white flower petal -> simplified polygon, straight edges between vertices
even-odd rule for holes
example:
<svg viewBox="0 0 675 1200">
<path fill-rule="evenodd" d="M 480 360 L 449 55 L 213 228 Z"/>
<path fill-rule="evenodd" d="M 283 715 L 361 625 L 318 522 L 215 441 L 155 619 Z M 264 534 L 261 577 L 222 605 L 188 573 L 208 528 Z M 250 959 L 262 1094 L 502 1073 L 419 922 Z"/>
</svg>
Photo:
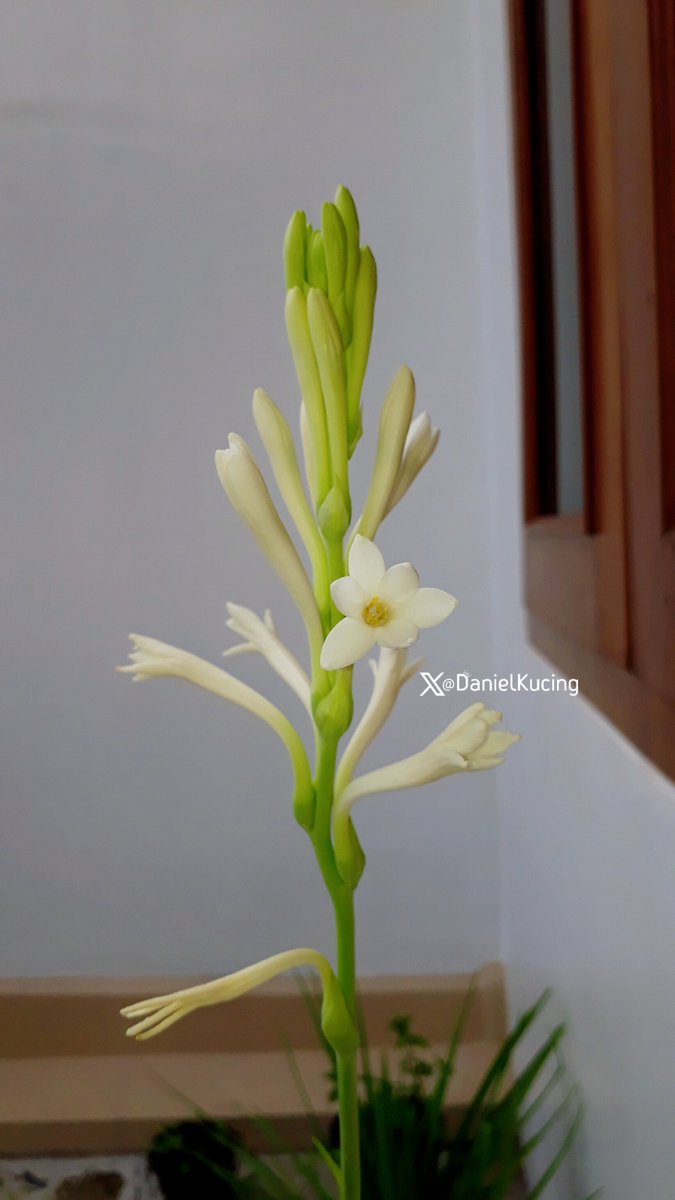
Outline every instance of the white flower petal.
<svg viewBox="0 0 675 1200">
<path fill-rule="evenodd" d="M 427 628 L 437 625 L 447 618 L 453 611 L 457 604 L 456 598 L 441 589 L 424 587 L 418 590 L 416 594 L 399 608 L 398 615 L 414 623 L 420 628 Z"/>
<path fill-rule="evenodd" d="M 419 575 L 411 563 L 399 563 L 387 569 L 379 585 L 378 595 L 389 605 L 399 605 L 412 598 L 417 592 L 419 588 Z"/>
<path fill-rule="evenodd" d="M 324 670 L 336 670 L 351 665 L 371 649 L 375 641 L 375 630 L 359 620 L 346 617 L 328 633 L 321 652 L 321 665 Z"/>
<path fill-rule="evenodd" d="M 355 538 L 349 554 L 349 573 L 362 587 L 369 597 L 376 595 L 382 579 L 385 573 L 385 565 L 383 557 L 380 551 L 372 541 L 357 534 Z"/>
<path fill-rule="evenodd" d="M 341 792 L 351 779 L 355 768 L 363 754 L 382 728 L 393 708 L 401 687 L 411 676 L 411 669 L 417 669 L 418 663 L 407 665 L 407 653 L 405 649 L 393 649 L 381 647 L 378 662 L 371 659 L 369 664 L 372 669 L 374 678 L 373 690 L 367 706 L 342 755 L 336 777 L 336 793 Z"/>
<path fill-rule="evenodd" d="M 440 739 L 439 744 L 448 745 L 463 757 L 468 758 L 483 749 L 488 738 L 489 727 L 480 714 L 465 722 L 446 739 Z"/>
<path fill-rule="evenodd" d="M 503 755 L 510 746 L 520 740 L 520 737 L 507 731 L 495 731 L 489 733 L 488 737 L 482 749 L 482 753 L 480 757 L 490 757 Z"/>
<path fill-rule="evenodd" d="M 372 630 L 375 638 L 379 645 L 394 649 L 401 649 L 409 647 L 417 640 L 419 633 L 417 626 L 410 621 L 396 618 L 383 625 Z"/>
<path fill-rule="evenodd" d="M 331 595 L 334 603 L 338 610 L 346 616 L 353 618 L 360 618 L 369 597 L 365 593 L 361 585 L 352 576 L 345 576 L 334 581 L 330 586 Z"/>
<path fill-rule="evenodd" d="M 437 742 L 446 741 L 453 734 L 462 728 L 468 722 L 474 719 L 479 713 L 483 714 L 483 719 L 486 719 L 487 710 L 482 702 L 475 702 L 460 713 L 434 740 Z M 501 720 L 501 714 L 495 714 L 497 719 Z"/>
</svg>

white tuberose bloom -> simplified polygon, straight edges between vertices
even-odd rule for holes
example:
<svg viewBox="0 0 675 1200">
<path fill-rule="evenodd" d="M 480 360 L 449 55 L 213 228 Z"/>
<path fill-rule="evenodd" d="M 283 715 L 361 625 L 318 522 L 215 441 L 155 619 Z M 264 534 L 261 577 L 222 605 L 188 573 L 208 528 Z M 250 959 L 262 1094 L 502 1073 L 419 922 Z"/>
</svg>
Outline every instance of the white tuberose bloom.
<svg viewBox="0 0 675 1200">
<path fill-rule="evenodd" d="M 272 668 L 288 685 L 295 693 L 311 716 L 311 686 L 308 676 L 298 660 L 278 636 L 272 618 L 270 610 L 266 610 L 263 620 L 248 608 L 228 602 L 227 606 L 229 617 L 226 623 L 230 629 L 244 640 L 225 651 L 223 656 L 228 657 L 248 652 L 260 652 Z"/>
<path fill-rule="evenodd" d="M 441 589 L 420 587 L 418 574 L 410 563 L 396 564 L 387 570 L 381 553 L 373 542 L 357 534 L 349 554 L 349 574 L 331 583 L 331 593 L 335 606 L 346 616 L 328 634 L 321 653 L 321 666 L 326 670 L 335 670 L 350 665 L 367 653 L 375 644 L 394 649 L 408 648 L 417 640 L 420 629 L 437 625 L 451 614 L 457 603 L 455 598 Z"/>
<path fill-rule="evenodd" d="M 312 949 L 298 949 L 280 953 L 225 977 L 172 993 L 155 997 L 127 1006 L 121 1010 L 121 1015 L 131 1019 L 141 1016 L 141 1021 L 127 1029 L 127 1036 L 142 1040 L 155 1036 L 195 1009 L 232 1000 L 259 986 L 284 971 L 297 967 L 310 965 L 316 967 L 323 979 L 333 973 L 327 958 Z"/>
<path fill-rule="evenodd" d="M 417 659 L 407 665 L 407 650 L 381 647 L 378 661 L 371 659 L 369 663 L 374 677 L 373 688 L 369 702 L 341 757 L 336 776 L 336 792 L 340 793 L 351 780 L 354 770 L 365 751 L 383 727 L 395 704 L 401 687 L 416 674 L 422 664 L 423 659 Z"/>
<path fill-rule="evenodd" d="M 411 423 L 406 438 L 400 467 L 386 507 L 386 515 L 395 507 L 404 496 L 417 476 L 434 453 L 440 437 L 440 431 L 434 427 L 427 413 L 422 411 Z"/>
<path fill-rule="evenodd" d="M 487 769 L 501 764 L 505 753 L 509 746 L 520 739 L 519 735 L 491 728 L 502 719 L 502 713 L 487 709 L 483 703 L 476 703 L 466 709 L 424 749 L 409 757 L 361 776 L 351 782 L 337 798 L 335 810 L 350 811 L 357 799 L 372 793 L 419 786 L 439 779 L 454 773 Z"/>
<path fill-rule="evenodd" d="M 229 434 L 229 449 L 216 451 L 216 466 L 221 483 L 233 506 L 251 529 L 258 543 L 293 598 L 305 622 L 312 650 L 317 649 L 322 637 L 321 622 L 313 590 L 300 556 L 281 519 L 250 448 L 244 440 L 235 434 Z"/>
<path fill-rule="evenodd" d="M 304 966 L 314 967 L 320 975 L 323 988 L 322 1029 L 335 1048 L 353 1048 L 356 1039 L 356 1034 L 344 1000 L 344 996 L 330 964 L 324 955 L 315 950 L 303 948 L 282 952 L 220 979 L 132 1004 L 121 1010 L 121 1015 L 129 1019 L 141 1018 L 127 1030 L 127 1035 L 141 1041 L 156 1036 L 196 1009 L 230 1001 L 261 985 L 284 971 Z"/>
<path fill-rule="evenodd" d="M 511 744 L 520 740 L 519 736 L 506 731 L 496 731 L 492 727 L 503 718 L 500 713 L 486 708 L 483 703 L 476 703 L 465 710 L 423 750 L 409 757 L 356 778 L 339 793 L 335 802 L 333 820 L 333 837 L 338 868 L 348 883 L 352 862 L 350 828 L 350 813 L 356 801 L 370 794 L 424 785 L 452 774 L 488 769 L 501 764 L 506 751 Z"/>
<path fill-rule="evenodd" d="M 116 668 L 121 673 L 131 675 L 136 682 L 153 678 L 170 677 L 182 679 L 240 706 L 258 717 L 272 728 L 286 746 L 295 774 L 294 808 L 296 817 L 302 826 L 310 829 L 313 819 L 314 793 L 308 759 L 302 740 L 293 726 L 283 713 L 265 697 L 249 686 L 227 672 L 200 657 L 153 638 L 131 634 L 134 649 L 130 654 L 130 664 Z"/>
</svg>

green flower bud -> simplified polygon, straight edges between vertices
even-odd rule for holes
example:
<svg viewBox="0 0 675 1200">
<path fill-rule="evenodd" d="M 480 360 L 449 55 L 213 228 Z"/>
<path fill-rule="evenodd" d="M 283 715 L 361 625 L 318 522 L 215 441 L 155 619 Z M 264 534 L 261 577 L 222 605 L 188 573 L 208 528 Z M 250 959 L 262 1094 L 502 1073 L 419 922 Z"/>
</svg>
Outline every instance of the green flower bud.
<svg viewBox="0 0 675 1200">
<path fill-rule="evenodd" d="M 352 668 L 346 668 L 337 672 L 335 676 L 335 681 L 329 693 L 316 706 L 314 713 L 316 725 L 323 734 L 339 737 L 348 729 L 351 723 L 353 714 L 352 679 Z"/>
<path fill-rule="evenodd" d="M 360 881 L 366 865 L 366 857 L 352 821 L 350 817 L 341 820 L 338 813 L 335 821 L 333 834 L 336 863 L 340 875 L 349 888 L 355 889 Z"/>
<path fill-rule="evenodd" d="M 318 289 L 327 294 L 328 288 L 325 251 L 321 231 L 312 231 L 307 243 L 307 280 L 310 286 Z"/>
<path fill-rule="evenodd" d="M 377 284 L 377 271 L 374 257 L 369 247 L 362 247 L 360 255 L 360 263 L 355 292 L 352 319 L 352 338 L 346 354 L 348 430 L 349 452 L 351 456 L 361 435 L 362 428 L 360 407 L 362 389 L 368 362 L 372 331 Z"/>
<path fill-rule="evenodd" d="M 346 234 L 347 250 L 347 260 L 345 280 L 345 299 L 348 312 L 351 316 L 353 311 L 356 286 L 360 261 L 359 221 L 355 203 L 347 187 L 341 186 L 336 190 L 335 205 L 342 219 Z"/>
<path fill-rule="evenodd" d="M 332 542 L 341 541 L 348 529 L 351 517 L 350 508 L 346 502 L 340 487 L 336 484 L 331 489 L 319 509 L 317 517 L 320 528 L 327 541 Z"/>
<path fill-rule="evenodd" d="M 346 230 L 339 212 L 334 204 L 327 202 L 322 207 L 322 225 L 326 262 L 328 288 L 327 293 L 339 324 L 343 343 L 346 347 L 351 336 L 350 322 L 345 299 L 345 290 L 348 247 Z"/>
<path fill-rule="evenodd" d="M 337 1053 L 346 1054 L 354 1052 L 359 1046 L 359 1036 L 356 1024 L 348 1009 L 342 989 L 333 971 L 322 974 L 323 992 L 323 999 L 321 1013 L 321 1025 L 324 1036 Z"/>
<path fill-rule="evenodd" d="M 369 490 L 359 524 L 359 533 L 369 539 L 373 539 L 387 511 L 387 507 L 392 490 L 398 476 L 415 402 L 415 384 L 413 374 L 407 366 L 402 366 L 395 375 L 382 407 L 380 418 L 374 467 Z"/>
<path fill-rule="evenodd" d="M 344 355 L 340 331 L 330 303 L 324 294 L 317 289 L 311 287 L 307 299 L 307 314 L 312 344 L 319 372 L 327 422 L 332 472 L 335 482 L 341 490 L 349 521 L 350 509 L 348 469 L 347 410 Z"/>
<path fill-rule="evenodd" d="M 304 781 L 299 781 L 296 776 L 296 784 L 293 801 L 293 809 L 295 818 L 299 825 L 310 834 L 314 824 L 316 801 L 314 786 Z"/>
<path fill-rule="evenodd" d="M 305 248 L 306 220 L 304 211 L 296 211 L 288 224 L 284 240 L 284 265 L 287 291 L 295 287 L 303 287 L 306 273 L 305 264 Z"/>
<path fill-rule="evenodd" d="M 288 338 L 304 403 L 307 437 L 303 441 L 306 458 L 306 472 L 313 489 L 314 504 L 318 507 L 331 487 L 331 474 L 328 435 L 321 382 L 310 333 L 306 300 L 301 288 L 295 287 L 286 294 L 286 318 Z"/>
</svg>

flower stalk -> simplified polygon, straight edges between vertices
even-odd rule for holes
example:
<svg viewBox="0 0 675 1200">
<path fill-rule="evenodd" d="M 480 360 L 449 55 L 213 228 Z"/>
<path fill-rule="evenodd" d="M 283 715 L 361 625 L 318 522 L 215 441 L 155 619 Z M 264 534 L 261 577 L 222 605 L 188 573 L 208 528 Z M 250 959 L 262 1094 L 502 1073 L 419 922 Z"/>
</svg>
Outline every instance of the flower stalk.
<svg viewBox="0 0 675 1200">
<path fill-rule="evenodd" d="M 234 433 L 215 459 L 225 493 L 294 600 L 305 626 L 309 645 L 309 672 L 279 637 L 268 610 L 262 618 L 245 606 L 228 603 L 228 626 L 241 640 L 225 656 L 259 652 L 299 698 L 312 723 L 316 758 L 312 772 L 303 739 L 282 711 L 250 686 L 213 664 L 158 640 L 134 635 L 130 664 L 118 669 L 140 680 L 163 676 L 181 678 L 252 712 L 273 729 L 288 751 L 295 777 L 294 815 L 309 839 L 335 914 L 335 966 L 318 950 L 289 950 L 208 984 L 129 1005 L 122 1013 L 134 1023 L 127 1033 L 140 1039 L 154 1036 L 196 1009 L 232 999 L 286 970 L 308 965 L 319 972 L 323 991 L 322 1028 L 336 1053 L 340 1135 L 339 1200 L 360 1200 L 359 1107 L 357 1052 L 355 892 L 367 863 L 351 816 L 356 802 L 366 796 L 498 766 L 515 735 L 494 728 L 501 715 L 474 703 L 425 747 L 398 762 L 355 776 L 359 760 L 383 727 L 405 682 L 418 670 L 419 662 L 408 663 L 407 651 L 423 630 L 444 621 L 455 609 L 456 599 L 441 588 L 420 587 L 418 573 L 408 561 L 387 568 L 374 539 L 381 523 L 403 497 L 436 448 L 439 435 L 424 412 L 414 420 L 415 384 L 409 367 L 399 368 L 382 407 L 374 467 L 362 514 L 345 545 L 351 514 L 350 461 L 362 432 L 362 393 L 371 341 L 378 275 L 371 249 L 361 245 L 358 213 L 348 189 L 339 188 L 334 202 L 323 205 L 321 230 L 314 230 L 300 210 L 290 219 L 284 242 L 287 332 L 301 394 L 300 431 L 306 484 L 302 477 L 293 434 L 285 416 L 262 388 L 254 391 L 253 414 L 275 481 L 311 567 L 311 579 L 293 539 L 279 513 L 250 447 Z M 352 675 L 355 663 L 377 645 L 372 696 L 338 761 L 340 743 L 353 719 Z"/>
</svg>

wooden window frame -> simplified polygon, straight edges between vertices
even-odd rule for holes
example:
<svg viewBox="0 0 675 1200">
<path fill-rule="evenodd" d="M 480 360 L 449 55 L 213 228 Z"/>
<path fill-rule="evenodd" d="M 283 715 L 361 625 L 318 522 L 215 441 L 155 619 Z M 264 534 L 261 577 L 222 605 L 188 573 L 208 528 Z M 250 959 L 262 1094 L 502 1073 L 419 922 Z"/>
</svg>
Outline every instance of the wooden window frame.
<svg viewBox="0 0 675 1200">
<path fill-rule="evenodd" d="M 518 231 L 520 260 L 524 457 L 525 593 L 530 638 L 534 646 L 569 676 L 578 677 L 581 691 L 664 772 L 675 779 L 674 563 L 675 559 L 675 91 L 675 0 L 572 0 L 573 103 L 576 168 L 582 398 L 584 506 L 580 515 L 557 515 L 555 470 L 554 324 L 551 279 L 551 241 L 542 0 L 510 0 Z"/>
</svg>

